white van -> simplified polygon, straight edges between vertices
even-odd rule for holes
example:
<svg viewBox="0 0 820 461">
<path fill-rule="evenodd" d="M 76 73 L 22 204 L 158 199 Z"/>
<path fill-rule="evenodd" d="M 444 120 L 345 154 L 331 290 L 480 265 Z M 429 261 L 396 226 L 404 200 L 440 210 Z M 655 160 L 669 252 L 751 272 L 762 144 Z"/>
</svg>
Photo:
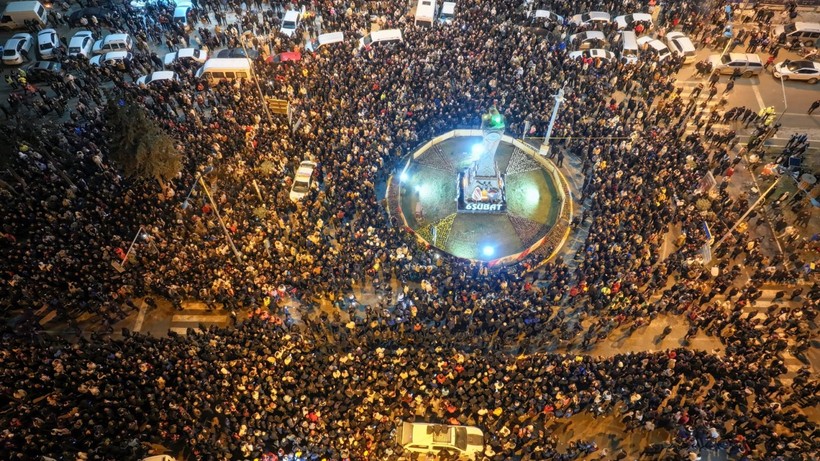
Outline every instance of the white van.
<svg viewBox="0 0 820 461">
<path fill-rule="evenodd" d="M 281 33 L 289 37 L 293 35 L 298 27 L 300 22 L 300 12 L 296 10 L 290 10 L 285 13 L 280 30 Z"/>
<path fill-rule="evenodd" d="M 774 27 L 774 36 L 775 40 L 778 40 L 781 34 L 785 33 L 786 43 L 790 44 L 795 40 L 799 40 L 805 46 L 810 47 L 815 45 L 820 37 L 820 23 L 796 22 L 792 24 L 781 25 Z"/>
<path fill-rule="evenodd" d="M 128 34 L 111 34 L 102 39 L 95 42 L 92 49 L 92 53 L 96 55 L 106 53 L 112 51 L 131 51 L 133 47 L 133 42 Z"/>
<path fill-rule="evenodd" d="M 440 22 L 446 24 L 452 23 L 454 19 L 455 15 L 455 11 L 456 3 L 452 2 L 443 2 L 438 20 Z"/>
<path fill-rule="evenodd" d="M 359 50 L 374 43 L 392 43 L 403 42 L 403 36 L 400 29 L 386 29 L 373 32 L 370 33 L 359 40 Z"/>
<path fill-rule="evenodd" d="M 314 52 L 323 46 L 338 43 L 342 43 L 344 40 L 344 32 L 332 32 L 330 33 L 320 34 L 316 40 L 308 40 L 305 46 L 306 50 Z"/>
<path fill-rule="evenodd" d="M 188 14 L 192 7 L 184 5 L 182 6 L 177 6 L 174 11 L 173 20 L 176 23 L 182 26 L 185 31 L 188 32 L 192 29 L 192 27 L 188 19 Z"/>
<path fill-rule="evenodd" d="M 45 27 L 48 21 L 46 8 L 38 1 L 21 1 L 19 2 L 10 2 L 6 7 L 0 19 L 0 28 L 12 30 L 26 27 L 25 20 L 33 20 L 41 26 Z"/>
<path fill-rule="evenodd" d="M 211 58 L 206 61 L 202 67 L 198 69 L 195 75 L 197 79 L 201 78 L 213 83 L 217 83 L 223 80 L 246 79 L 251 78 L 251 69 L 249 61 L 244 58 Z"/>
<path fill-rule="evenodd" d="M 418 26 L 432 27 L 434 25 L 438 6 L 436 0 L 418 0 L 415 15 L 415 25 Z"/>
<path fill-rule="evenodd" d="M 638 63 L 639 47 L 636 34 L 633 30 L 621 31 L 621 58 L 626 60 L 627 64 L 633 64 Z"/>
</svg>

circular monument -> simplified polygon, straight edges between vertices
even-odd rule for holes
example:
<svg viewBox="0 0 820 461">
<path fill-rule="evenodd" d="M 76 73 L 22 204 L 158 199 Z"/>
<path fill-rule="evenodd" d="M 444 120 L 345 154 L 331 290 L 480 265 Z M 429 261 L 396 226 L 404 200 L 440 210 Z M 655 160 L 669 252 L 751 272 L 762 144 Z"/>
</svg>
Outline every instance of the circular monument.
<svg viewBox="0 0 820 461">
<path fill-rule="evenodd" d="M 497 112 L 491 111 L 484 119 L 481 130 L 455 130 L 437 137 L 415 151 L 388 184 L 387 196 L 390 213 L 400 219 L 407 230 L 413 232 L 424 243 L 457 257 L 488 262 L 492 265 L 514 263 L 531 254 L 537 254 L 546 259 L 553 257 L 566 239 L 572 212 L 568 186 L 564 177 L 550 161 L 540 156 L 534 147 L 503 134 L 503 117 L 499 118 Z"/>
</svg>

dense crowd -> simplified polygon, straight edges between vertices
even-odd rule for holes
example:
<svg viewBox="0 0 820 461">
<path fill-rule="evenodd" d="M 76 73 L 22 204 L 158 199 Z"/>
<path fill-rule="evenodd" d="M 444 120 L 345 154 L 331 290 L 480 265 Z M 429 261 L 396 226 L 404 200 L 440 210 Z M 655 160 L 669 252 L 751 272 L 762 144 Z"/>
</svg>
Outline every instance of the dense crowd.
<svg viewBox="0 0 820 461">
<path fill-rule="evenodd" d="M 7 310 L 24 310 L 33 329 L 44 306 L 68 322 L 89 311 L 111 325 L 128 314 L 133 298 L 163 296 L 179 307 L 184 299 L 198 299 L 227 310 L 271 308 L 236 327 L 161 339 L 133 334 L 116 341 L 93 336 L 77 343 L 5 332 L 2 347 L 2 391 L 15 410 L 0 417 L 2 459 L 136 459 L 157 442 L 195 459 L 396 459 L 403 454 L 393 438 L 397 422 L 413 419 L 484 427 L 487 459 L 574 459 L 596 448 L 587 440 L 561 447 L 551 434 L 557 420 L 582 412 L 622 419 L 629 429 L 670 432 L 672 459 L 685 459 L 708 447 L 749 459 L 808 459 L 818 450 L 815 425 L 797 409 L 815 404 L 817 382 L 801 374 L 790 388 L 781 384 L 783 350 L 804 353 L 809 346 L 819 288 L 795 295 L 803 310 L 773 309 L 763 321 L 748 312 L 763 282 L 792 279 L 805 260 L 766 257 L 748 232 L 736 232 L 718 254 L 720 275 L 712 281 L 696 256 L 707 239 L 702 223 L 721 236 L 749 204 L 728 194 L 729 169 L 738 164 L 734 138 L 712 131 L 722 116 L 696 97 L 687 105 L 674 85 L 680 58 L 658 62 L 647 49 L 638 63 L 569 58 L 561 38 L 580 29 L 557 24 L 533 34 L 518 2 L 495 0 L 460 7 L 453 25 L 416 29 L 401 2 L 317 2 L 306 6 L 327 31 L 342 30 L 353 37 L 378 16 L 383 28 L 402 27 L 405 43 L 356 49 L 354 41 L 327 47 L 296 62 L 276 66 L 259 59 L 255 64 L 264 95 L 289 100 L 294 110 L 292 127 L 283 118 L 268 122 L 258 92 L 245 82 L 196 82 L 193 66 L 176 65 L 180 83 L 136 86 L 135 77 L 161 67 L 151 47 L 170 50 L 190 44 L 234 47 L 246 36 L 248 46 L 268 53 L 301 46 L 317 27 L 310 20 L 290 39 L 276 33 L 280 5 L 198 2 L 192 35 L 168 19 L 171 5 L 155 4 L 142 11 L 123 5 L 109 29 L 130 32 L 138 42 L 134 61 L 123 69 L 91 67 L 85 60 L 63 60 L 76 79 L 44 85 L 11 108 L 20 134 L 11 163 L 17 189 L 0 188 L 2 223 L 0 297 Z M 490 270 L 481 264 L 441 257 L 420 246 L 387 215 L 376 192 L 401 158 L 421 142 L 453 127 L 478 128 L 480 114 L 497 102 L 513 135 L 545 131 L 555 91 L 563 87 L 567 96 L 554 132 L 561 149 L 582 162 L 584 210 L 572 224 L 589 231 L 573 267 L 538 252 L 520 265 Z M 104 102 L 113 99 L 141 105 L 174 137 L 184 158 L 183 172 L 161 191 L 156 182 L 123 177 L 107 156 Z M 661 313 L 685 316 L 692 337 L 700 331 L 719 337 L 725 348 L 721 355 L 684 349 L 601 358 L 545 353 L 583 333 L 582 349 L 604 339 L 621 324 L 644 325 Z M 367 285 L 386 291 L 382 303 L 363 313 L 306 316 L 304 325 L 292 325 L 270 300 L 285 289 L 307 304 L 324 297 L 344 308 L 350 289 Z M 680 27 L 692 36 L 719 37 L 728 21 L 723 11 L 701 11 L 695 1 L 664 4 L 656 24 L 659 31 Z M 648 8 L 635 2 L 541 2 L 540 6 L 565 16 L 590 9 L 626 13 Z M 314 187 L 298 205 L 288 198 L 293 172 L 304 157 L 319 162 Z M 58 100 L 80 96 L 67 121 L 38 128 L 24 127 L 27 116 L 68 109 L 53 102 L 47 86 Z M 239 262 L 224 238 L 214 209 L 195 182 L 202 174 L 242 258 Z M 680 249 L 662 261 L 660 247 L 671 225 L 683 229 Z M 145 230 L 121 273 L 114 269 L 141 225 Z M 699 185 L 708 171 L 721 181 L 709 197 Z M 744 285 L 741 266 L 753 268 L 754 277 Z M 388 282 L 395 278 L 404 289 L 394 297 Z M 604 31 L 612 43 L 617 31 L 610 25 Z M 193 207 L 180 206 L 189 190 Z"/>
</svg>

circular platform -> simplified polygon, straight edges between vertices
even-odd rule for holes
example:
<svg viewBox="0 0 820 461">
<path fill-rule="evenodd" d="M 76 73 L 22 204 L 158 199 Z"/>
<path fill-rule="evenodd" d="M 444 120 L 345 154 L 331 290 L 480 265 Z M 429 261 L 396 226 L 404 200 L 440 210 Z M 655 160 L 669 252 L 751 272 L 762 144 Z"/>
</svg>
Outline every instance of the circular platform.
<svg viewBox="0 0 820 461">
<path fill-rule="evenodd" d="M 391 215 L 400 217 L 406 227 L 425 243 L 457 257 L 500 264 L 514 263 L 539 250 L 546 259 L 555 254 L 566 238 L 571 211 L 571 203 L 566 180 L 550 161 L 541 157 L 531 146 L 507 136 L 501 136 L 495 155 L 495 166 L 504 178 L 506 193 L 506 206 L 503 211 L 463 212 L 458 210 L 459 173 L 470 166 L 474 160 L 472 147 L 484 141 L 481 130 L 455 130 L 442 135 L 427 143 L 412 154 L 398 174 L 391 178 L 388 188 L 388 205 Z"/>
</svg>

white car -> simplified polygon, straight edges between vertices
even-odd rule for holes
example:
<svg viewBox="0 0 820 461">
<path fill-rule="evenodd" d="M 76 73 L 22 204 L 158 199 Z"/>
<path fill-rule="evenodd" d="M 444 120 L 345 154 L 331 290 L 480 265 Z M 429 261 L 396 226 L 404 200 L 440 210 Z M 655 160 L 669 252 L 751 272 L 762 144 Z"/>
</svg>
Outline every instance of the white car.
<svg viewBox="0 0 820 461">
<path fill-rule="evenodd" d="M 75 56 L 88 57 L 92 54 L 92 50 L 95 40 L 92 32 L 87 30 L 82 30 L 74 34 L 69 43 L 68 56 Z"/>
<path fill-rule="evenodd" d="M 396 430 L 396 442 L 407 451 L 427 454 L 431 452 L 436 455 L 455 455 L 459 459 L 474 459 L 476 454 L 481 454 L 484 450 L 484 434 L 480 428 L 469 426 L 457 426 L 440 424 L 403 422 Z"/>
<path fill-rule="evenodd" d="M 657 61 L 661 62 L 671 56 L 671 52 L 667 46 L 662 42 L 649 36 L 642 36 L 637 39 L 638 45 L 642 47 L 647 47 L 644 49 L 649 49 L 654 50 L 657 57 Z"/>
<path fill-rule="evenodd" d="M 7 65 L 18 65 L 28 60 L 28 56 L 33 42 L 33 38 L 31 34 L 25 33 L 19 33 L 12 36 L 6 43 L 3 49 L 2 62 Z"/>
<path fill-rule="evenodd" d="M 537 10 L 530 13 L 530 20 L 535 24 L 545 25 L 551 23 L 564 24 L 564 17 L 547 10 Z"/>
<path fill-rule="evenodd" d="M 634 29 L 634 24 L 638 22 L 642 22 L 646 23 L 646 30 L 650 29 L 653 25 L 652 15 L 645 13 L 634 13 L 632 14 L 617 16 L 614 20 L 619 30 L 626 29 L 628 26 L 630 29 Z"/>
<path fill-rule="evenodd" d="M 683 57 L 683 64 L 690 64 L 696 60 L 696 48 L 689 38 L 681 32 L 674 31 L 672 32 L 668 32 L 665 37 L 664 37 L 669 48 L 675 56 Z"/>
<path fill-rule="evenodd" d="M 573 15 L 570 22 L 578 26 L 592 26 L 596 27 L 605 25 L 611 22 L 611 14 L 604 12 L 600 12 L 593 11 L 586 13 Z"/>
<path fill-rule="evenodd" d="M 593 42 L 598 41 L 600 45 L 606 44 L 606 37 L 603 32 L 591 30 L 571 35 L 569 38 L 569 43 L 573 48 L 581 50 L 589 48 L 594 45 Z"/>
<path fill-rule="evenodd" d="M 791 61 L 787 60 L 774 66 L 773 75 L 776 78 L 781 78 L 784 80 L 796 80 L 805 81 L 811 84 L 816 84 L 820 79 L 820 63 L 806 60 L 799 60 Z"/>
<path fill-rule="evenodd" d="M 137 82 L 138 85 L 145 85 L 157 82 L 166 81 L 170 80 L 173 81 L 178 81 L 178 78 L 175 72 L 171 71 L 157 71 L 147 75 L 143 76 L 138 79 Z"/>
<path fill-rule="evenodd" d="M 117 65 L 121 62 L 130 62 L 133 56 L 130 52 L 122 51 L 113 51 L 101 55 L 97 55 L 90 59 L 90 64 L 97 67 L 108 66 L 113 66 Z"/>
<path fill-rule="evenodd" d="M 55 29 L 44 29 L 38 33 L 38 49 L 41 59 L 48 60 L 53 59 L 56 57 L 55 53 L 62 45 L 56 32 Z"/>
<path fill-rule="evenodd" d="M 312 176 L 317 164 L 311 161 L 306 160 L 301 162 L 299 167 L 295 175 L 289 197 L 294 202 L 301 200 L 310 190 L 312 183 Z"/>
<path fill-rule="evenodd" d="M 199 63 L 204 63 L 208 58 L 208 53 L 206 50 L 202 50 L 191 48 L 184 48 L 174 52 L 165 54 L 163 61 L 165 67 L 171 66 L 175 61 L 180 60 L 191 61 Z"/>
<path fill-rule="evenodd" d="M 594 59 L 599 58 L 607 62 L 615 60 L 616 58 L 615 54 L 607 50 L 601 49 L 588 49 L 590 50 L 578 51 L 574 51 L 569 53 L 569 57 L 572 59 L 585 58 L 590 58 Z"/>
</svg>

